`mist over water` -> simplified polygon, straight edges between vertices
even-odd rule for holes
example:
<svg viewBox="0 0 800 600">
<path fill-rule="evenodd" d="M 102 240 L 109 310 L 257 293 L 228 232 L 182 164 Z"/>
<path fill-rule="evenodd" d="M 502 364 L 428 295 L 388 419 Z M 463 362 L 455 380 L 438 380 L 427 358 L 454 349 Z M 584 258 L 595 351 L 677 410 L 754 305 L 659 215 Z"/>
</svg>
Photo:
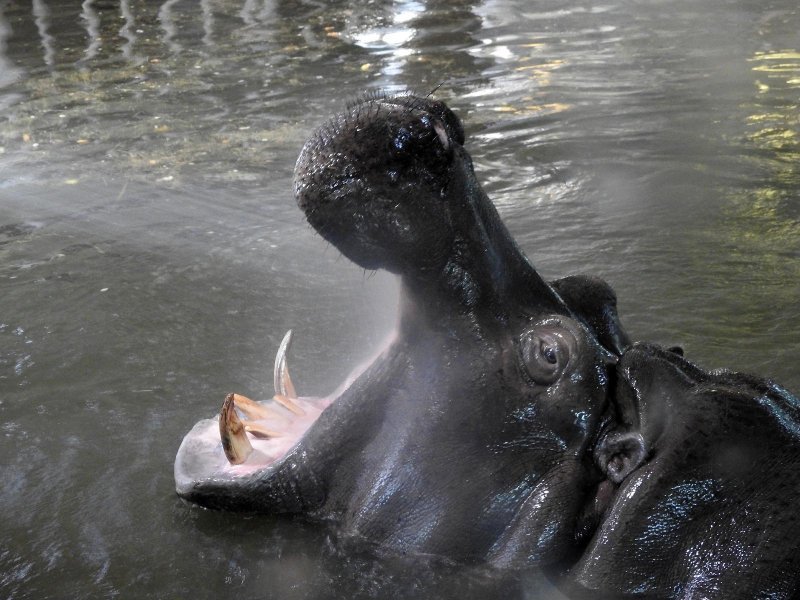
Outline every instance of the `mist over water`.
<svg viewBox="0 0 800 600">
<path fill-rule="evenodd" d="M 214 414 L 229 390 L 260 398 L 271 395 L 271 362 L 285 330 L 296 331 L 289 363 L 301 394 L 325 394 L 378 349 L 394 325 L 397 285 L 391 275 L 363 272 L 315 235 L 292 200 L 291 177 L 297 153 L 312 129 L 366 90 L 433 90 L 461 116 L 479 177 L 521 246 L 546 278 L 584 271 L 603 276 L 617 289 L 622 319 L 634 339 L 683 345 L 688 357 L 706 368 L 727 367 L 771 377 L 800 392 L 800 49 L 800 12 L 794 0 L 731 2 L 509 2 L 234 0 L 0 2 L 0 473 L 0 595 L 4 598 L 106 597 L 433 598 L 558 598 L 534 573 L 500 579 L 482 572 L 382 558 L 362 548 L 343 546 L 323 527 L 275 519 L 212 513 L 182 504 L 174 493 L 172 463 L 181 438 L 197 420 Z"/>
</svg>

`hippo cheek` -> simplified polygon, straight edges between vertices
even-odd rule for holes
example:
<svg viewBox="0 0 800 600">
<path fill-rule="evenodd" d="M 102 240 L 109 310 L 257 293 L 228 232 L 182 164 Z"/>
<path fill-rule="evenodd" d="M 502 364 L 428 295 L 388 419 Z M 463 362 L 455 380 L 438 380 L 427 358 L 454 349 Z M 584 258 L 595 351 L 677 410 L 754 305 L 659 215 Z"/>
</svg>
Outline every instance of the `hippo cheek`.
<svg viewBox="0 0 800 600">
<path fill-rule="evenodd" d="M 597 434 L 602 416 L 606 409 L 607 369 L 615 360 L 596 345 L 575 321 L 561 317 L 552 317 L 543 321 L 522 338 L 520 360 L 526 373 L 523 379 L 541 381 L 559 377 L 540 394 L 537 423 L 563 444 L 557 456 L 542 456 L 538 459 L 549 466 L 535 483 L 489 552 L 488 561 L 496 568 L 524 568 L 533 565 L 565 564 L 575 556 L 596 524 L 593 514 L 601 491 L 597 485 L 602 477 L 588 458 L 588 451 Z M 559 366 L 563 360 L 567 366 L 560 373 Z"/>
<path fill-rule="evenodd" d="M 545 474 L 522 504 L 514 518 L 492 549 L 490 560 L 493 566 L 500 568 L 522 568 L 538 564 L 558 569 L 574 562 L 591 539 L 614 500 L 620 483 L 644 463 L 647 453 L 644 439 L 638 428 L 642 424 L 639 418 L 638 391 L 625 377 L 620 377 L 612 400 L 615 417 L 611 419 L 605 411 L 603 430 L 592 437 L 592 446 L 564 456 L 557 465 Z M 568 395 L 573 398 L 586 398 L 587 394 L 574 390 Z M 614 370 L 614 358 L 604 361 L 605 366 Z M 623 426 L 619 418 L 622 412 L 626 422 Z M 594 468 L 586 464 L 593 456 Z M 582 348 L 583 360 L 589 352 Z M 551 416 L 553 424 L 559 421 Z"/>
</svg>

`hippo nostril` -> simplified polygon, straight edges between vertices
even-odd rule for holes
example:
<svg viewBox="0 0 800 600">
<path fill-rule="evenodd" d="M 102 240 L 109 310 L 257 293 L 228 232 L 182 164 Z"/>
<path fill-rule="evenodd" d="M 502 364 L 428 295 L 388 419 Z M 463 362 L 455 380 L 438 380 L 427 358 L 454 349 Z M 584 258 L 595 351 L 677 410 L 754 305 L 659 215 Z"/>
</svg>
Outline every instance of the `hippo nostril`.
<svg viewBox="0 0 800 600">
<path fill-rule="evenodd" d="M 435 101 L 431 100 L 425 108 L 439 120 L 445 130 L 449 131 L 449 138 L 462 146 L 465 141 L 465 136 L 463 126 L 457 116 L 441 101 Z"/>
<path fill-rule="evenodd" d="M 451 206 L 462 202 L 458 191 L 450 192 L 451 188 L 460 189 L 460 181 L 473 178 L 471 161 L 457 142 L 457 118 L 442 104 L 431 110 L 431 100 L 412 97 L 376 95 L 349 107 L 347 111 L 316 130 L 301 152 L 295 168 L 294 192 L 296 200 L 311 225 L 350 259 L 368 269 L 383 267 L 395 273 L 425 270 L 425 276 L 433 275 L 450 255 L 454 223 L 450 215 Z"/>
<path fill-rule="evenodd" d="M 450 155 L 451 141 L 445 124 L 438 119 L 425 115 L 417 121 L 398 127 L 391 139 L 391 147 L 398 155 L 407 155 L 430 156 L 430 152 L 440 156 L 443 149 L 445 155 Z"/>
<path fill-rule="evenodd" d="M 412 133 L 405 127 L 401 127 L 398 131 L 393 140 L 393 145 L 396 149 L 400 151 L 404 150 L 407 146 L 412 137 Z"/>
</svg>

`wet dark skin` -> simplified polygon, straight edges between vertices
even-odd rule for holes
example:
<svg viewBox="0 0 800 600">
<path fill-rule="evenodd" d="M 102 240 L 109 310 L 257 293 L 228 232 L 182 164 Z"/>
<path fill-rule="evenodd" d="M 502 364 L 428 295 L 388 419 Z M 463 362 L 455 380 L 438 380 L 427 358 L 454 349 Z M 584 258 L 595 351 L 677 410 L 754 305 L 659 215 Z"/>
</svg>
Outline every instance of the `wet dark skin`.
<svg viewBox="0 0 800 600">
<path fill-rule="evenodd" d="M 636 343 L 624 355 L 618 366 L 618 385 L 614 393 L 615 425 L 603 436 L 594 452 L 599 463 L 612 467 L 608 477 L 621 482 L 596 534 L 566 579 L 573 596 L 582 598 L 615 597 L 636 593 L 655 598 L 800 598 L 800 403 L 794 395 L 769 380 L 729 371 L 706 372 L 673 352 L 648 344 Z"/>
<path fill-rule="evenodd" d="M 609 372 L 628 340 L 617 319 L 614 293 L 602 280 L 575 276 L 548 285 L 519 250 L 475 177 L 459 119 L 441 102 L 407 95 L 396 97 L 375 96 L 359 102 L 315 132 L 298 159 L 295 178 L 296 199 L 313 227 L 348 258 L 366 269 L 386 269 L 401 276 L 400 311 L 394 339 L 354 382 L 337 396 L 291 450 L 265 468 L 234 479 L 194 467 L 190 440 L 184 442 L 175 465 L 179 494 L 208 507 L 251 511 L 300 513 L 335 522 L 341 532 L 366 539 L 390 551 L 438 556 L 465 563 L 508 560 L 519 544 L 508 534 L 515 527 L 524 528 L 527 539 L 538 539 L 524 548 L 526 564 L 559 564 L 585 543 L 597 516 L 595 495 L 603 475 L 590 456 L 608 408 Z"/>
<path fill-rule="evenodd" d="M 800 411 L 796 397 L 769 381 L 734 373 L 707 373 L 682 357 L 681 349 L 631 343 L 619 323 L 613 290 L 599 278 L 575 275 L 547 284 L 518 248 L 475 178 L 461 121 L 441 102 L 409 95 L 379 96 L 358 101 L 314 133 L 302 150 L 295 172 L 295 198 L 312 226 L 349 259 L 366 269 L 385 269 L 401 277 L 400 312 L 395 335 L 378 357 L 339 391 L 324 399 L 310 399 L 302 406 L 323 410 L 304 432 L 279 452 L 266 447 L 237 467 L 226 466 L 216 422 L 200 422 L 184 440 L 176 460 L 176 487 L 182 497 L 213 509 L 299 514 L 332 522 L 342 534 L 368 540 L 388 552 L 423 555 L 506 570 L 543 566 L 571 598 L 792 598 L 798 595 L 798 521 L 795 517 L 800 449 Z"/>
</svg>

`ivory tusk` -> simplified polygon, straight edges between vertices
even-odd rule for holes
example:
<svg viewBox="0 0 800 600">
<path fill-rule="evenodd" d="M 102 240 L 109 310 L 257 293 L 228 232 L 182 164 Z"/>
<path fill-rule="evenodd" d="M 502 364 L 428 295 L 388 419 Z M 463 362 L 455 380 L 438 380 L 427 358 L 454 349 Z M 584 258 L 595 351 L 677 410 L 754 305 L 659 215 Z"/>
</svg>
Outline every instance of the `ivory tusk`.
<svg viewBox="0 0 800 600">
<path fill-rule="evenodd" d="M 267 438 L 282 437 L 283 433 L 268 429 L 261 424 L 250 421 L 243 421 L 245 430 L 256 437 Z"/>
<path fill-rule="evenodd" d="M 276 395 L 281 395 L 290 398 L 297 398 L 296 390 L 290 378 L 287 365 L 286 356 L 292 340 L 292 330 L 288 330 L 280 345 L 276 356 L 273 375 L 274 391 Z"/>
</svg>

